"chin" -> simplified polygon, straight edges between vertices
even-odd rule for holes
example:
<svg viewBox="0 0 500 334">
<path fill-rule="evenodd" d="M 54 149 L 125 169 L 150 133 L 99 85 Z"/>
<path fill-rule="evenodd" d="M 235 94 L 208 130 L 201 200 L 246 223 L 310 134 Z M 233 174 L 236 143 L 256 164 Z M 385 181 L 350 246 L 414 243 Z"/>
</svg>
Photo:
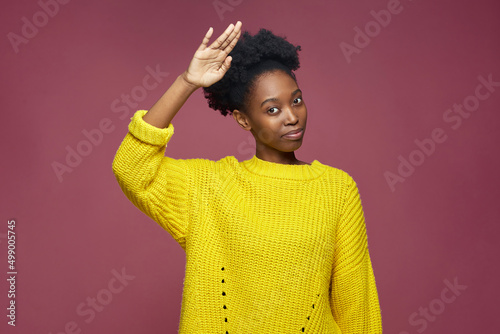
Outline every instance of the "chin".
<svg viewBox="0 0 500 334">
<path fill-rule="evenodd" d="M 287 145 L 280 150 L 283 152 L 291 152 L 296 150 L 300 148 L 303 142 L 298 140 L 294 142 Z"/>
</svg>

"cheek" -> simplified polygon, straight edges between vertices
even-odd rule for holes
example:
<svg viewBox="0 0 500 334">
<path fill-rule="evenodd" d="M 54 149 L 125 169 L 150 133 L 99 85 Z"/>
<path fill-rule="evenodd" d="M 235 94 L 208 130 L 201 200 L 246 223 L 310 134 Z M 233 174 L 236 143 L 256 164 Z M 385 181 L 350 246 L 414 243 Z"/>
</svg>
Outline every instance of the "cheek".
<svg viewBox="0 0 500 334">
<path fill-rule="evenodd" d="M 275 117 L 275 118 L 268 120 L 265 124 L 261 124 L 260 130 L 259 131 L 261 140 L 267 142 L 276 141 L 281 139 L 282 126 L 283 122 L 279 117 Z"/>
<path fill-rule="evenodd" d="M 269 126 L 269 124 L 268 124 L 260 127 L 256 134 L 261 142 L 269 142 L 273 140 L 276 136 L 276 134 L 274 128 Z"/>
</svg>

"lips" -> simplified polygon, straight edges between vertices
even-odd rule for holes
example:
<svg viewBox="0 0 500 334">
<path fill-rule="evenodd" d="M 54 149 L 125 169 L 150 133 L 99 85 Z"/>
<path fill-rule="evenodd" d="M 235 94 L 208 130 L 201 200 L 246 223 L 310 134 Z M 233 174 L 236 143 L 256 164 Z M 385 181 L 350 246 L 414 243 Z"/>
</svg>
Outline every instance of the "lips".
<svg viewBox="0 0 500 334">
<path fill-rule="evenodd" d="M 304 129 L 300 128 L 299 129 L 293 130 L 283 135 L 283 136 L 296 134 L 302 131 Z"/>
</svg>

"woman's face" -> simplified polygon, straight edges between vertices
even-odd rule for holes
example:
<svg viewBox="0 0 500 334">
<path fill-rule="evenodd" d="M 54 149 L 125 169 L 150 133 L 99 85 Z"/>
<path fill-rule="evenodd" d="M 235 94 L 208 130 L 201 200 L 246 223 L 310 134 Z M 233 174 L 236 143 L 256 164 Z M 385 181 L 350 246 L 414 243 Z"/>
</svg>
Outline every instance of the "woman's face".
<svg viewBox="0 0 500 334">
<path fill-rule="evenodd" d="M 292 152 L 296 150 L 301 146 L 303 137 L 305 133 L 307 120 L 307 109 L 305 103 L 302 98 L 302 93 L 294 79 L 289 75 L 283 71 L 279 70 L 272 71 L 261 74 L 256 80 L 253 91 L 246 106 L 246 114 L 237 110 L 233 111 L 233 116 L 240 125 L 246 130 L 250 130 L 256 139 L 257 151 L 258 155 L 263 156 L 270 156 L 286 152 Z M 284 136 L 289 132 L 298 129 L 302 129 L 302 133 L 297 137 Z"/>
</svg>

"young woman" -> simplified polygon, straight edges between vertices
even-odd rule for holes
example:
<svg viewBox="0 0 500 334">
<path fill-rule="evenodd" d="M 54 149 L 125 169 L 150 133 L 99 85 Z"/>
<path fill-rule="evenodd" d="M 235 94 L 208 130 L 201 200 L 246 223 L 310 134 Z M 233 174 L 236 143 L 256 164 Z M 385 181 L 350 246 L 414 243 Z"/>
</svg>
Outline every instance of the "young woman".
<svg viewBox="0 0 500 334">
<path fill-rule="evenodd" d="M 300 67 L 297 52 L 300 48 L 264 29 L 254 36 L 245 31 L 240 41 L 242 23 L 238 21 L 235 25 L 231 24 L 212 44 L 208 44 L 213 32 L 209 29 L 185 72 L 179 75 L 171 86 L 150 110 L 138 110 L 132 118 L 127 133 L 114 158 L 113 171 L 122 190 L 132 203 L 166 230 L 186 252 L 186 267 L 179 330 L 179 334 L 300 333 L 382 333 L 381 311 L 369 252 L 362 206 L 356 183 L 350 175 L 339 169 L 322 164 L 317 160 L 307 163 L 296 158 L 294 153 L 301 145 L 306 130 L 307 109 L 293 71 Z M 231 113 L 238 125 L 254 134 L 257 153 L 249 160 L 239 161 L 232 155 L 216 161 L 205 159 L 174 159 L 165 155 L 165 148 L 174 133 L 172 120 L 190 95 L 202 86 L 210 106 L 224 115 Z"/>
</svg>

